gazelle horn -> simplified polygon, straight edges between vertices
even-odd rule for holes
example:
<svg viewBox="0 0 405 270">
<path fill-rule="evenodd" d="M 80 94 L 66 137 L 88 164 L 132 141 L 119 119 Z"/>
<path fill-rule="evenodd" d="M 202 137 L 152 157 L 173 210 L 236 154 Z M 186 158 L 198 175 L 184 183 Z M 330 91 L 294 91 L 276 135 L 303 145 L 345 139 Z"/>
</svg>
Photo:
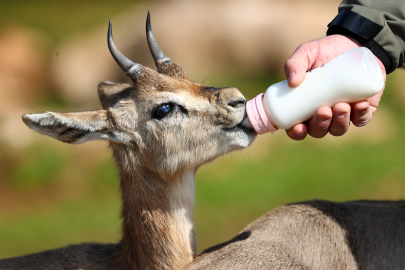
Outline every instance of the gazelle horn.
<svg viewBox="0 0 405 270">
<path fill-rule="evenodd" d="M 166 64 L 171 63 L 171 59 L 165 56 L 159 47 L 154 36 L 151 28 L 150 17 L 150 11 L 148 10 L 147 20 L 146 25 L 146 31 L 147 39 L 150 50 L 151 53 L 154 59 L 155 63 L 157 67 L 161 64 Z"/>
<path fill-rule="evenodd" d="M 143 68 L 143 66 L 139 64 L 133 62 L 126 57 L 119 51 L 114 42 L 112 32 L 112 28 L 111 21 L 109 21 L 109 25 L 107 37 L 108 45 L 111 54 L 117 63 L 125 73 L 128 76 L 132 79 L 135 80 L 139 72 L 141 72 Z"/>
</svg>

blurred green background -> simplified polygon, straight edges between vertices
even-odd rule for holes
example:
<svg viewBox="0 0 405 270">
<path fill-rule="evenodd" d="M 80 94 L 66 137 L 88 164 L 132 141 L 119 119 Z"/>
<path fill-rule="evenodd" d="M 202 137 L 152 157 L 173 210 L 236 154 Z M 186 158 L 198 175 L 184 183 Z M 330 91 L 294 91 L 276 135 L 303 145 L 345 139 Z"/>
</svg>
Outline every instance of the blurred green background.
<svg viewBox="0 0 405 270">
<path fill-rule="evenodd" d="M 0 2 L 0 142 L 0 259 L 83 242 L 117 242 L 120 237 L 120 199 L 117 173 L 106 142 L 91 142 L 81 145 L 68 145 L 34 133 L 22 124 L 21 115 L 28 112 L 89 110 L 99 108 L 95 89 L 99 81 L 106 80 L 122 81 L 126 80 L 109 57 L 105 40 L 107 19 L 113 19 L 119 46 L 134 60 L 148 66 L 152 66 L 143 32 L 147 8 L 151 8 L 153 25 L 159 43 L 166 54 L 187 69 L 192 80 L 213 86 L 235 86 L 248 98 L 252 98 L 272 84 L 283 79 L 282 63 L 300 43 L 322 36 L 336 11 L 339 1 L 196 1 L 192 3 L 185 1 L 59 1 L 41 0 L 35 1 L 18 0 Z M 344 137 L 327 136 L 322 139 L 307 138 L 301 142 L 293 142 L 281 131 L 258 138 L 250 148 L 229 154 L 201 168 L 197 174 L 195 215 L 195 223 L 200 251 L 232 237 L 248 224 L 271 209 L 287 203 L 315 199 L 342 201 L 364 199 L 396 200 L 404 198 L 405 192 L 404 140 L 405 124 L 405 105 L 404 70 L 399 70 L 387 77 L 387 87 L 378 111 L 369 125 L 362 128 L 352 127 Z M 285 20 L 280 24 L 280 16 Z M 92 58 L 85 60 L 90 53 Z"/>
</svg>

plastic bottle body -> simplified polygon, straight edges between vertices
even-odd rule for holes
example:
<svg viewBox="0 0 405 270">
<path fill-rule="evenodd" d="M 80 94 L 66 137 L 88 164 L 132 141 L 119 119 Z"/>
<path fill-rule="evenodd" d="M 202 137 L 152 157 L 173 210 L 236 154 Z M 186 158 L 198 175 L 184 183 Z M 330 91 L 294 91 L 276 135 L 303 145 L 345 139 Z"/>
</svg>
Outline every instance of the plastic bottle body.
<svg viewBox="0 0 405 270">
<path fill-rule="evenodd" d="M 286 80 L 269 87 L 265 93 L 263 98 L 257 98 L 255 106 L 261 99 L 264 110 L 269 121 L 278 128 L 287 129 L 312 117 L 318 108 L 326 106 L 331 107 L 337 103 L 342 102 L 352 103 L 358 101 L 366 99 L 376 94 L 383 89 L 384 83 L 382 72 L 376 59 L 372 52 L 366 48 L 360 47 L 349 51 L 332 60 L 323 66 L 315 69 L 307 73 L 304 82 L 295 88 L 290 88 Z M 255 116 L 247 110 L 250 123 Z"/>
</svg>

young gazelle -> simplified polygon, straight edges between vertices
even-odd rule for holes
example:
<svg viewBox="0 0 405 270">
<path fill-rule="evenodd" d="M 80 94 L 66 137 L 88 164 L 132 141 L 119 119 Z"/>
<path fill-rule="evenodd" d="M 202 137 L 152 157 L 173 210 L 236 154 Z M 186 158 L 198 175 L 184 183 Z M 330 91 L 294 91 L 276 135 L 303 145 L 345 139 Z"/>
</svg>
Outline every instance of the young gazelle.
<svg viewBox="0 0 405 270">
<path fill-rule="evenodd" d="M 405 202 L 360 202 L 338 203 L 315 201 L 284 206 L 270 212 L 247 227 L 234 239 L 209 249 L 193 260 L 196 255 L 196 246 L 192 221 L 192 213 L 195 173 L 199 166 L 231 151 L 249 146 L 255 137 L 254 132 L 243 129 L 239 125 L 244 117 L 245 100 L 236 88 L 212 88 L 194 84 L 187 79 L 185 71 L 174 63 L 161 52 L 152 34 L 148 15 L 147 26 L 147 39 L 157 67 L 157 72 L 130 61 L 118 51 L 113 42 L 110 25 L 108 36 L 108 44 L 113 57 L 133 82 L 134 86 L 107 82 L 99 84 L 99 94 L 104 110 L 73 113 L 47 113 L 26 115 L 22 118 L 30 127 L 39 132 L 69 143 L 80 143 L 90 140 L 108 140 L 120 171 L 122 196 L 123 238 L 118 244 L 101 245 L 97 244 L 83 244 L 0 261 L 0 269 L 209 269 L 405 269 Z"/>
<path fill-rule="evenodd" d="M 245 98 L 236 88 L 219 88 L 207 87 L 193 83 L 187 79 L 186 72 L 162 53 L 152 33 L 148 14 L 146 29 L 149 46 L 157 67 L 157 72 L 127 59 L 116 47 L 113 41 L 111 23 L 108 30 L 108 46 L 113 57 L 126 74 L 133 81 L 133 85 L 104 82 L 100 84 L 97 91 L 104 110 L 95 111 L 64 113 L 51 112 L 24 115 L 23 120 L 29 127 L 38 132 L 68 143 L 81 143 L 91 140 L 105 140 L 109 141 L 121 178 L 123 233 L 122 240 L 117 244 L 82 244 L 0 261 L 0 269 L 53 269 L 181 269 L 191 262 L 196 255 L 196 243 L 192 219 L 192 213 L 194 193 L 194 180 L 197 169 L 203 164 L 229 152 L 248 147 L 256 136 L 254 131 L 244 129 L 239 126 L 245 115 Z"/>
</svg>

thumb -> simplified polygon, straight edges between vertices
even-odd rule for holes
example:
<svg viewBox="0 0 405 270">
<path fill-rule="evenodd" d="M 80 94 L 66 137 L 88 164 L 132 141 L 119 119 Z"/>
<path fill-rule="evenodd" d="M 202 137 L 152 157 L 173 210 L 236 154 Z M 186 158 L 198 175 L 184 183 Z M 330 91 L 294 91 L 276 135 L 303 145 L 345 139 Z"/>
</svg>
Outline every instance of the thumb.
<svg viewBox="0 0 405 270">
<path fill-rule="evenodd" d="M 300 85 L 304 80 L 305 79 L 307 70 L 309 69 L 308 66 L 307 54 L 302 52 L 299 48 L 294 52 L 294 53 L 286 62 L 284 66 L 284 72 L 286 76 L 288 83 L 289 87 L 296 87 Z"/>
</svg>

